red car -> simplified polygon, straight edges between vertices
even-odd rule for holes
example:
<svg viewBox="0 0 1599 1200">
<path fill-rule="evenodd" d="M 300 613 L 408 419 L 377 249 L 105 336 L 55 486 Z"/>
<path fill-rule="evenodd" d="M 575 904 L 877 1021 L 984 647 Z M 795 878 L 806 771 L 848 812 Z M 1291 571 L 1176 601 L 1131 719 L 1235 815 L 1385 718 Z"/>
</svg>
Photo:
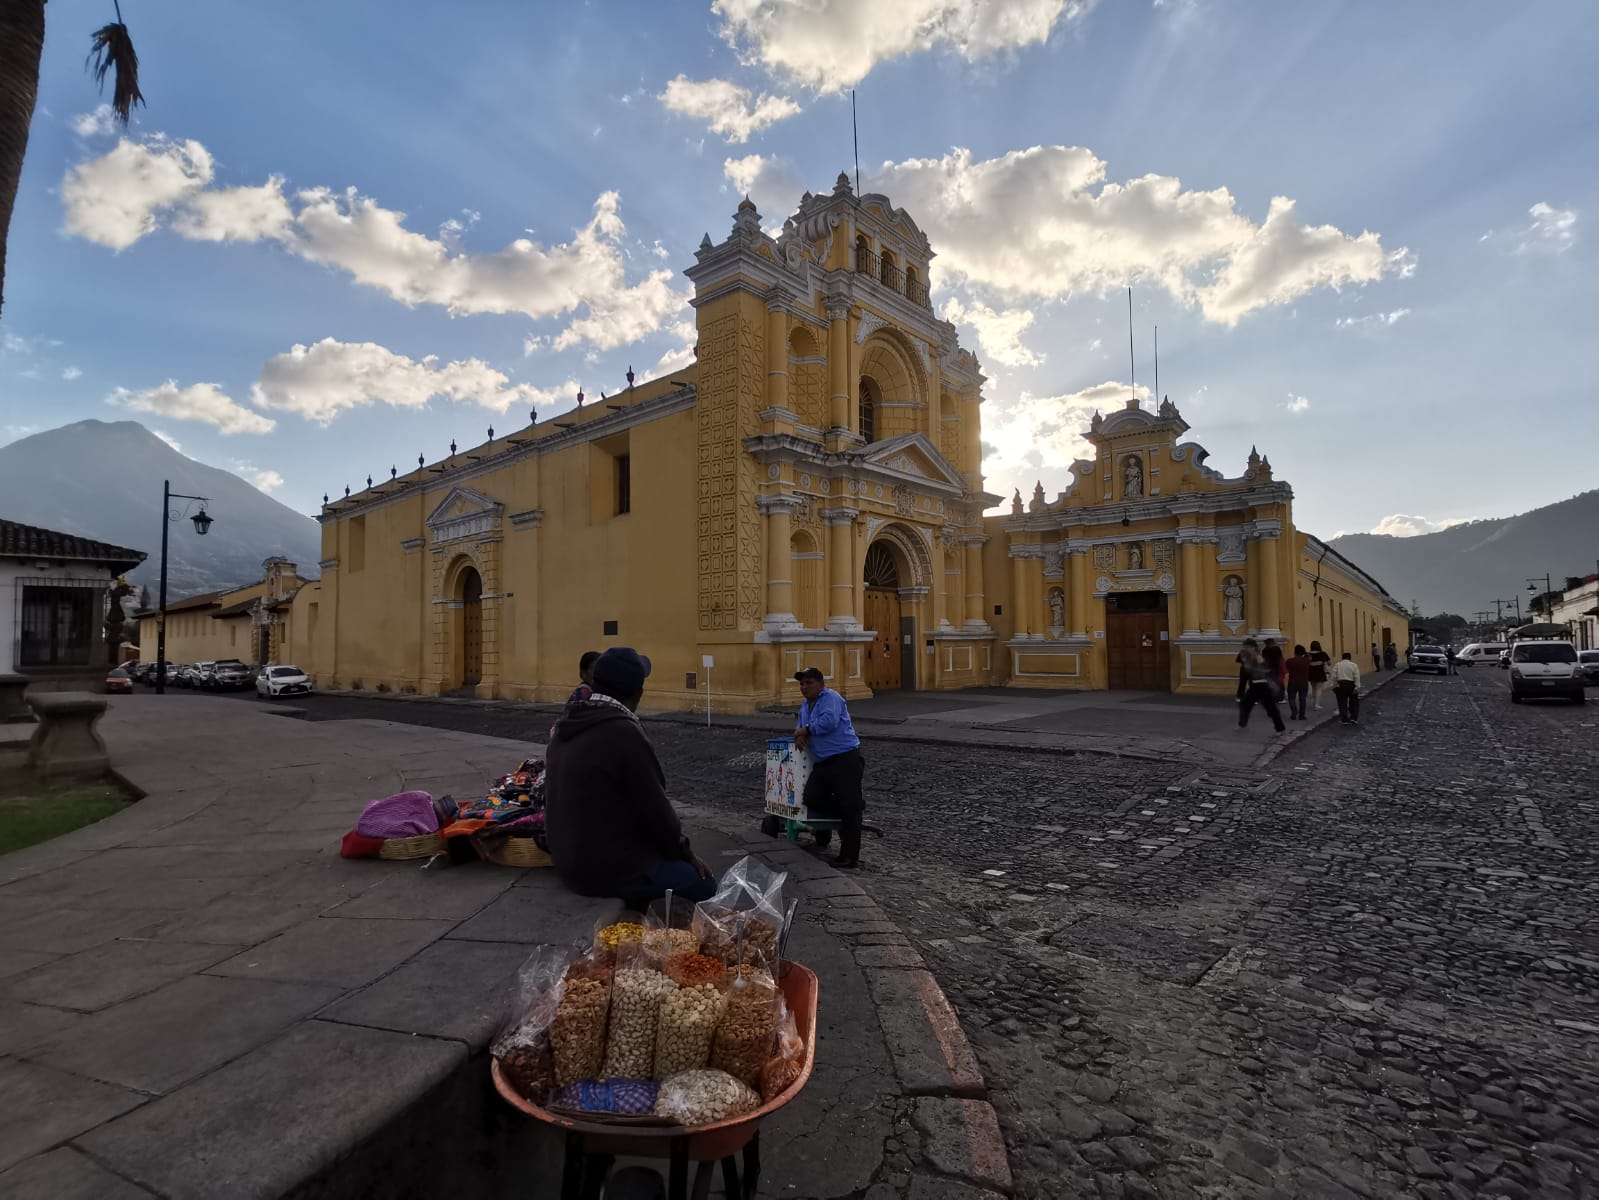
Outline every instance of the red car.
<svg viewBox="0 0 1599 1200">
<path fill-rule="evenodd" d="M 105 681 L 105 689 L 107 693 L 129 693 L 133 691 L 132 680 L 128 673 L 120 668 L 109 673 Z"/>
</svg>

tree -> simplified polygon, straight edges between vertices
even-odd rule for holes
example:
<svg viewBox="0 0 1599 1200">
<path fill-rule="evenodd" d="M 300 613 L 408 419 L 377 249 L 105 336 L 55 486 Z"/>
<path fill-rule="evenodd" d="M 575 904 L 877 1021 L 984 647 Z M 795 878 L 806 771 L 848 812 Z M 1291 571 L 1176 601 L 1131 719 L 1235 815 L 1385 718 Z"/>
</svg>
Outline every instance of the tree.
<svg viewBox="0 0 1599 1200">
<path fill-rule="evenodd" d="M 0 311 L 3 311 L 6 246 L 36 101 L 45 29 L 45 0 L 0 0 Z M 138 84 L 138 60 L 127 29 L 121 18 L 119 0 L 114 0 L 117 22 L 105 25 L 92 35 L 91 69 L 102 90 L 107 73 L 114 76 L 112 109 L 125 127 L 133 105 L 144 103 Z"/>
<path fill-rule="evenodd" d="M 114 661 L 124 637 L 126 618 L 124 598 L 134 593 L 133 586 L 124 579 L 119 579 L 116 585 L 108 591 L 107 606 L 104 621 L 104 633 L 106 642 Z"/>
</svg>

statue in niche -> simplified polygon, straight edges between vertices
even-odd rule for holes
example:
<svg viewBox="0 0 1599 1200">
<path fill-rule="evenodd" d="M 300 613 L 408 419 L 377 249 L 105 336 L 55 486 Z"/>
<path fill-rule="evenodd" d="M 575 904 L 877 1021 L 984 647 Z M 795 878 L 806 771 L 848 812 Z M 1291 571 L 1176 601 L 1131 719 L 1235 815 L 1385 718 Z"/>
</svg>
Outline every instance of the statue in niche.
<svg viewBox="0 0 1599 1200">
<path fill-rule="evenodd" d="M 1141 544 L 1133 543 L 1128 546 L 1127 557 L 1127 569 L 1134 571 L 1143 569 L 1143 549 Z"/>
<path fill-rule="evenodd" d="M 1063 629 L 1065 624 L 1065 602 L 1063 592 L 1059 589 L 1051 589 L 1048 594 L 1048 602 L 1050 610 L 1050 623 L 1052 628 Z"/>
<path fill-rule="evenodd" d="M 1244 619 L 1244 589 L 1241 579 L 1236 575 L 1228 575 L 1224 581 L 1223 589 L 1224 603 L 1224 622 L 1236 624 L 1242 623 Z"/>
<path fill-rule="evenodd" d="M 1123 494 L 1124 498 L 1135 498 L 1143 496 L 1143 470 L 1141 461 L 1137 455 L 1128 455 L 1124 461 L 1124 487 Z"/>
</svg>

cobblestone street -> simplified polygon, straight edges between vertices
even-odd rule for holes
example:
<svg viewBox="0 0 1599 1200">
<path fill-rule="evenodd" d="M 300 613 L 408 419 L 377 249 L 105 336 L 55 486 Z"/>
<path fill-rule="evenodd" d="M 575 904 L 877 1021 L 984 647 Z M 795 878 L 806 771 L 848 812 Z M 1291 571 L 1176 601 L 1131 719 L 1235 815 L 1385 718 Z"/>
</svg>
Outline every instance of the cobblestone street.
<svg viewBox="0 0 1599 1200">
<path fill-rule="evenodd" d="M 1259 772 L 1195 768 L 1111 758 L 867 742 L 869 814 L 888 834 L 866 843 L 861 881 L 912 938 L 957 1008 L 991 1085 L 1021 1196 L 1599 1197 L 1599 850 L 1599 706 L 1510 704 L 1502 672 L 1482 669 L 1447 678 L 1403 677 L 1368 702 L 1359 728 L 1323 728 Z M 701 807 L 758 820 L 761 732 L 663 721 L 650 723 L 676 797 Z M 321 698 L 326 714 L 378 716 L 419 721 L 445 706 Z M 447 722 L 484 731 L 527 716 L 449 708 Z M 1238 736 L 1265 741 L 1265 727 Z"/>
</svg>

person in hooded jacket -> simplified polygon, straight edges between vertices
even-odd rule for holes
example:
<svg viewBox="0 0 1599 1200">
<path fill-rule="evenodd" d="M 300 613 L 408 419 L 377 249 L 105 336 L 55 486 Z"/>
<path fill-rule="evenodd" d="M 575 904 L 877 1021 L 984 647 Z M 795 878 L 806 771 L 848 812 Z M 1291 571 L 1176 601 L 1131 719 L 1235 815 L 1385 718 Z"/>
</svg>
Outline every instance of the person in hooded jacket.
<svg viewBox="0 0 1599 1200">
<path fill-rule="evenodd" d="M 603 653 L 592 667 L 593 693 L 569 703 L 546 750 L 546 832 L 555 870 L 567 887 L 584 896 L 615 897 L 640 910 L 669 890 L 690 903 L 711 898 L 717 881 L 707 866 L 695 856 L 666 792 L 664 772 L 636 713 L 651 667 L 648 659 L 631 648 L 617 646 Z"/>
</svg>

